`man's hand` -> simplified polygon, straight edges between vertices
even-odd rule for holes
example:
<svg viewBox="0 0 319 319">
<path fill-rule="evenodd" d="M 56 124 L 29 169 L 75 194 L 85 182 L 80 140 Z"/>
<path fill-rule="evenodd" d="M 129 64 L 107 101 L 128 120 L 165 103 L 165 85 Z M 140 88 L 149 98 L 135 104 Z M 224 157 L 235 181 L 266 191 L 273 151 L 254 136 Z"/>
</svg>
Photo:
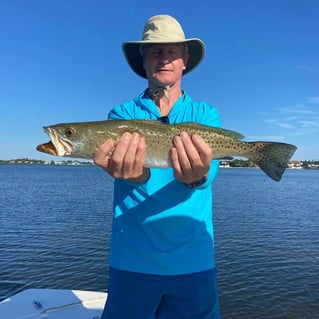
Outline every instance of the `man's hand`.
<svg viewBox="0 0 319 319">
<path fill-rule="evenodd" d="M 174 174 L 176 179 L 184 183 L 189 184 L 200 179 L 205 176 L 208 172 L 210 167 L 210 163 L 212 159 L 212 151 L 208 144 L 198 135 L 194 135 L 190 137 L 186 132 L 182 132 L 179 136 L 174 137 L 174 145 L 171 151 L 171 158 L 174 170 Z"/>
<path fill-rule="evenodd" d="M 142 182 L 148 179 L 149 170 L 143 167 L 145 158 L 145 139 L 136 133 L 131 134 L 129 133 L 124 133 L 116 146 L 112 140 L 108 140 L 103 144 L 99 148 L 94 155 L 94 163 L 99 166 L 109 173 L 113 178 L 131 179 L 137 182 Z"/>
</svg>

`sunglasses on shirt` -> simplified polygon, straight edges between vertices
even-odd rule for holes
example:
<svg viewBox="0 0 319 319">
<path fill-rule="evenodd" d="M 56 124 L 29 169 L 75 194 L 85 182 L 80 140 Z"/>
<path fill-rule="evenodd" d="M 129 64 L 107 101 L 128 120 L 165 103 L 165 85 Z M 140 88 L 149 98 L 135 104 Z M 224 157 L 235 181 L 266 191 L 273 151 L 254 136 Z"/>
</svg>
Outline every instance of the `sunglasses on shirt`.
<svg viewBox="0 0 319 319">
<path fill-rule="evenodd" d="M 169 117 L 167 116 L 163 116 L 158 119 L 159 121 L 160 122 L 164 124 L 170 124 Z"/>
</svg>

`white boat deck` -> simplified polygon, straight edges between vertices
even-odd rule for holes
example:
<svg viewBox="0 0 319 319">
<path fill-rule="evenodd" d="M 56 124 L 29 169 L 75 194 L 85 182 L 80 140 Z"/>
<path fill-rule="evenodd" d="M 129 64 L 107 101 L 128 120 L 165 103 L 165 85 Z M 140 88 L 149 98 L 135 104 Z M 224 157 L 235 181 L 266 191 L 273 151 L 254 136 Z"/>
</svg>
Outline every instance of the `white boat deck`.
<svg viewBox="0 0 319 319">
<path fill-rule="evenodd" d="M 0 302 L 0 319 L 38 319 L 42 318 L 55 319 L 100 319 L 105 303 L 107 297 L 106 293 L 101 292 L 74 290 L 42 289 L 28 289 Z"/>
</svg>

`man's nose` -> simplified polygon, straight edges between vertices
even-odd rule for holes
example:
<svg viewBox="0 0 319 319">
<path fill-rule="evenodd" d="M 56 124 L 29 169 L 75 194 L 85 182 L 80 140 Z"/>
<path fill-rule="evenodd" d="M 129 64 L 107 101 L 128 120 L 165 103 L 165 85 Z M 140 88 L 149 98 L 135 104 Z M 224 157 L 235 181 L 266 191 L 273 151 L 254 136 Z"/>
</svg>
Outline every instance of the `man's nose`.
<svg viewBox="0 0 319 319">
<path fill-rule="evenodd" d="M 160 61 L 159 59 L 160 64 L 164 65 L 165 64 L 169 63 L 169 58 L 167 54 L 163 53 L 162 53 L 160 57 Z"/>
</svg>

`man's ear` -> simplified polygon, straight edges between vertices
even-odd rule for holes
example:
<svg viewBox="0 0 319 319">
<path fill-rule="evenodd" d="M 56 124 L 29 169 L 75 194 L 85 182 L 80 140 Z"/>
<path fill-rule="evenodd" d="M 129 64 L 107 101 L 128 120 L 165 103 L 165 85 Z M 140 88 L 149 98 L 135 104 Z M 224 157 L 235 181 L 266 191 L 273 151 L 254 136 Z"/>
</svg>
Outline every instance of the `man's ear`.
<svg viewBox="0 0 319 319">
<path fill-rule="evenodd" d="M 184 57 L 183 61 L 184 59 L 184 68 L 183 69 L 185 70 L 187 66 L 189 59 L 189 54 L 187 53 L 185 53 Z"/>
</svg>

